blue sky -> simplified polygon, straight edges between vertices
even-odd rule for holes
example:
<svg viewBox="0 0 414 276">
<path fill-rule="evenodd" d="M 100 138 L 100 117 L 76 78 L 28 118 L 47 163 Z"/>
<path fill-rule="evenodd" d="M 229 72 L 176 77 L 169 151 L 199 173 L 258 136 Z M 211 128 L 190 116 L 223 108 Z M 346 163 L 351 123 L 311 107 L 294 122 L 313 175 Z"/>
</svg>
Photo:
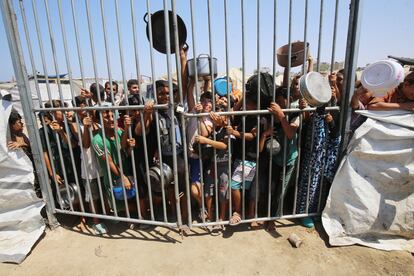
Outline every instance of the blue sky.
<svg viewBox="0 0 414 276">
<path fill-rule="evenodd" d="M 362 66 L 383 58 L 390 54 L 398 56 L 414 57 L 414 37 L 408 35 L 412 30 L 412 19 L 414 8 L 414 0 L 362 0 L 363 13 L 358 65 Z M 260 0 L 260 65 L 272 68 L 273 60 L 273 0 Z M 242 62 L 241 41 L 241 0 L 228 0 L 228 19 L 229 67 L 241 67 Z M 245 20 L 246 72 L 250 73 L 257 67 L 257 2 L 253 0 L 244 0 Z M 128 79 L 136 76 L 130 9 L 130 1 L 119 1 L 123 51 L 125 62 L 125 77 Z M 224 0 L 211 0 L 212 16 L 213 54 L 218 60 L 219 72 L 223 72 L 225 68 Z M 112 78 L 122 80 L 115 16 L 115 1 L 105 0 L 104 5 Z M 99 77 L 107 78 L 108 74 L 102 28 L 100 4 L 99 0 L 91 0 L 90 5 Z M 139 54 L 141 73 L 145 75 L 151 75 L 149 44 L 145 34 L 146 25 L 142 19 L 147 10 L 145 0 L 134 1 L 137 26 Z M 207 0 L 194 0 L 196 54 L 209 53 L 207 13 Z M 75 1 L 78 24 L 80 31 L 81 45 L 86 75 L 93 77 L 93 70 L 84 1 Z M 325 0 L 323 22 L 321 50 L 321 61 L 330 62 L 331 56 L 335 0 Z M 72 70 L 74 77 L 80 77 L 80 73 L 75 41 L 70 1 L 62 0 L 62 4 Z M 335 60 L 344 61 L 348 21 L 348 12 L 349 0 L 339 0 L 339 11 Z M 58 59 L 59 73 L 67 72 L 56 0 L 49 0 L 49 6 Z M 320 0 L 309 0 L 308 35 L 312 54 L 316 59 L 318 42 Z M 39 15 L 48 73 L 55 74 L 44 5 L 44 1 L 35 1 Z M 0 58 L 2 62 L 0 69 L 0 81 L 10 80 L 14 74 L 3 24 L 0 24 Z M 276 46 L 282 46 L 288 42 L 288 0 L 278 0 L 277 27 Z M 304 0 L 293 0 L 292 25 L 292 41 L 303 40 L 304 20 Z M 33 16 L 31 1 L 24 1 L 36 64 L 36 70 L 43 73 Z M 177 12 L 184 20 L 188 31 L 187 43 L 192 47 L 193 43 L 190 8 L 190 0 L 177 0 Z M 21 14 L 17 1 L 14 0 L 28 72 L 32 71 L 21 21 Z M 166 74 L 166 56 L 154 51 L 155 73 L 157 77 Z M 163 8 L 163 0 L 150 0 L 152 13 Z M 194 56 L 191 48 L 189 57 Z M 172 65 L 176 66 L 173 58 Z"/>
</svg>

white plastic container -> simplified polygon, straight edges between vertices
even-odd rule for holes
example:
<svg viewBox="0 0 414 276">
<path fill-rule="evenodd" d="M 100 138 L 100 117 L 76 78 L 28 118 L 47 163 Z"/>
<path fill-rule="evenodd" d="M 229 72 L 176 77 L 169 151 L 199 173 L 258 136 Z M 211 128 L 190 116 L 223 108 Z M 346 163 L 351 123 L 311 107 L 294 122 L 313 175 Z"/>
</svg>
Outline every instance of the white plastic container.
<svg viewBox="0 0 414 276">
<path fill-rule="evenodd" d="M 361 76 L 361 82 L 364 87 L 369 90 L 373 92 L 375 96 L 384 96 L 386 92 L 398 86 L 404 79 L 404 70 L 402 66 L 398 63 L 394 61 L 390 60 L 382 60 L 374 63 L 365 68 Z"/>
</svg>

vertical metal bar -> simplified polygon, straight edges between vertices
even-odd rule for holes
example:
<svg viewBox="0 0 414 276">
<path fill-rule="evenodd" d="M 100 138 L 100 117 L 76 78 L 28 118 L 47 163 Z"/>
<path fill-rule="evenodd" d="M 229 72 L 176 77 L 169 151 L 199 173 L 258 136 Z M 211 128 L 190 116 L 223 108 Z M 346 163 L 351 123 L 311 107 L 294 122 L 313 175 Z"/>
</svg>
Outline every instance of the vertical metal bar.
<svg viewBox="0 0 414 276">
<path fill-rule="evenodd" d="M 118 164 L 121 176 L 120 176 L 122 188 L 123 193 L 124 201 L 127 217 L 130 218 L 130 215 L 126 192 L 124 180 L 122 176 L 124 176 L 123 164 L 120 151 L 120 143 L 118 135 L 118 124 L 117 120 L 119 115 L 118 111 L 116 109 L 115 114 L 114 126 L 115 132 L 115 140 L 117 147 Z M 106 23 L 104 11 L 104 4 L 103 0 L 101 0 L 100 3 L 101 8 L 102 24 L 103 31 L 104 37 L 104 42 L 106 58 L 108 77 L 110 85 L 111 95 L 111 99 L 114 103 L 114 96 L 112 86 L 112 80 L 111 67 L 110 56 L 108 50 L 108 40 L 106 28 Z"/>
<path fill-rule="evenodd" d="M 137 39 L 136 22 L 133 0 L 130 1 L 131 11 L 132 24 L 133 34 L 134 49 L 135 57 L 135 61 L 137 76 L 137 80 L 139 81 L 140 87 L 140 91 L 142 91 L 141 88 L 141 76 L 139 62 L 139 55 Z M 152 211 L 151 214 L 151 219 L 155 221 L 153 214 L 153 205 L 151 187 L 150 183 L 149 170 L 149 164 L 147 146 L 146 135 L 146 131 L 145 127 L 141 129 L 143 129 L 143 133 L 142 137 L 143 141 L 145 160 L 145 174 L 147 185 L 148 191 L 148 196 L 150 203 L 150 207 Z M 141 125 L 144 126 L 143 114 L 141 112 Z"/>
<path fill-rule="evenodd" d="M 75 103 L 75 98 L 74 93 L 72 73 L 70 61 L 68 53 L 67 41 L 65 29 L 64 19 L 62 13 L 61 0 L 58 0 L 58 9 L 62 35 L 66 62 L 68 72 L 71 94 L 73 103 Z M 85 156 L 81 134 L 81 130 L 78 116 L 75 111 L 74 115 L 78 129 L 77 138 L 79 142 L 79 145 L 81 153 L 81 164 L 86 172 L 86 167 Z M 86 188 L 90 195 L 92 195 L 90 187 L 90 181 L 88 177 L 86 180 L 87 184 Z M 93 213 L 97 213 L 96 212 L 93 201 L 91 196 L 91 208 Z M 80 202 L 81 202 L 83 206 L 83 198 L 80 198 Z M 80 187 L 77 188 L 80 190 Z"/>
<path fill-rule="evenodd" d="M 152 90 L 154 94 L 155 103 L 157 103 L 157 97 L 155 77 L 155 68 L 153 56 L 153 49 L 152 24 L 150 4 L 150 0 L 147 0 L 146 5 L 147 3 L 148 25 L 149 34 L 150 48 L 150 58 L 151 66 L 152 82 L 152 86 L 153 84 Z M 164 189 L 165 185 L 164 181 L 162 164 L 163 162 L 162 158 L 162 154 L 159 154 L 160 167 L 161 177 L 161 187 L 163 187 L 161 190 L 162 195 L 163 207 L 164 222 L 168 222 L 167 214 L 165 194 L 165 190 Z M 160 133 L 159 124 L 159 114 L 157 109 L 155 115 L 156 126 L 157 136 L 157 144 L 158 152 L 161 153 Z M 149 181 L 147 185 L 150 185 Z"/>
<path fill-rule="evenodd" d="M 98 74 L 96 63 L 96 56 L 94 44 L 93 31 L 92 27 L 90 9 L 88 0 L 85 0 L 86 16 L 88 24 L 88 30 L 91 49 L 93 69 L 94 73 L 95 81 L 98 91 L 98 104 L 102 103 L 99 91 L 99 87 Z M 99 111 L 99 118 L 102 128 L 102 136 L 104 147 L 105 160 L 111 193 L 113 208 L 114 213 L 115 217 L 118 217 L 117 207 L 115 201 L 115 197 L 113 191 L 112 177 L 112 173 L 110 169 L 109 164 L 107 153 L 108 152 L 106 142 L 106 136 L 104 128 L 103 121 L 102 113 Z"/>
<path fill-rule="evenodd" d="M 195 80 L 196 92 L 196 97 L 195 101 L 198 102 L 200 98 L 200 94 L 198 82 L 197 58 L 196 52 L 195 23 L 194 9 L 193 0 L 190 0 L 191 21 L 192 41 L 193 47 L 194 67 L 195 77 L 194 75 Z M 203 166 L 201 150 L 201 146 L 199 144 L 198 148 L 198 152 L 200 167 L 200 177 L 201 181 L 200 182 L 201 202 L 202 206 L 201 205 L 202 214 L 201 219 L 202 217 L 202 222 L 205 223 L 205 206 L 203 178 Z M 197 119 L 198 129 L 198 134 L 201 135 L 201 130 L 199 121 Z"/>
<path fill-rule="evenodd" d="M 134 50 L 135 58 L 135 62 L 137 77 L 137 79 L 141 85 L 141 76 L 139 62 L 139 51 L 137 38 L 136 21 L 135 13 L 134 2 L 133 0 L 130 0 L 130 6 L 132 23 L 132 27 L 133 33 L 132 31 L 133 36 Z"/>
<path fill-rule="evenodd" d="M 338 8 L 339 0 L 336 0 L 335 9 L 334 25 L 333 36 L 332 48 L 331 63 L 331 71 L 330 69 L 331 74 L 333 73 L 334 69 L 335 54 L 336 46 L 337 25 L 338 17 Z"/>
<path fill-rule="evenodd" d="M 257 70 L 258 74 L 257 95 L 257 110 L 261 110 L 261 84 L 260 77 L 261 79 L 260 60 L 260 0 L 257 0 Z M 257 218 L 258 214 L 258 210 L 259 186 L 259 153 L 261 129 L 260 128 L 260 115 L 257 115 L 257 124 L 256 129 L 257 127 L 256 142 L 256 167 L 255 180 L 256 184 L 255 189 L 255 213 L 254 217 Z M 251 194 L 254 191 L 250 191 Z"/>
<path fill-rule="evenodd" d="M 228 75 L 229 70 L 229 66 L 228 51 L 229 53 L 228 44 L 228 24 L 227 20 L 228 16 L 227 4 L 227 0 L 224 0 L 225 25 L 225 55 L 226 65 L 227 87 L 227 93 L 228 111 L 230 111 L 230 91 Z M 228 169 L 229 181 L 230 181 L 228 186 L 229 194 L 229 218 L 231 218 L 232 214 L 232 209 L 231 178 L 231 139 L 229 135 L 228 140 L 228 150 L 229 154 Z M 230 118 L 228 118 L 228 125 L 230 125 Z"/>
<path fill-rule="evenodd" d="M 292 0 L 290 0 L 289 3 L 289 10 L 288 37 L 288 42 L 289 46 L 288 53 L 288 74 L 289 76 L 287 86 L 287 105 L 289 109 L 290 107 L 290 93 L 291 84 L 290 73 L 291 67 L 292 45 L 291 41 L 292 25 Z M 280 216 L 283 216 L 283 210 L 285 189 L 286 173 L 286 157 L 287 139 L 286 135 L 284 135 L 283 140 L 284 145 L 283 150 L 283 157 L 282 180 L 282 184 L 281 182 L 282 188 L 279 203 Z M 286 119 L 289 123 L 289 114 L 286 115 Z"/>
<path fill-rule="evenodd" d="M 176 58 L 176 64 L 177 80 L 180 103 L 183 107 L 184 103 L 182 85 L 183 82 L 181 74 L 181 69 L 180 52 L 179 45 L 178 26 L 176 8 L 176 0 L 171 0 L 173 19 L 174 42 Z M 184 135 L 182 135 L 182 141 L 184 148 L 184 165 L 186 169 L 185 172 L 186 192 L 187 202 L 188 222 L 188 226 L 191 227 L 192 225 L 191 202 L 191 197 L 189 182 L 188 163 L 187 148 L 188 150 L 185 132 L 183 131 Z M 183 115 L 180 113 L 180 118 L 182 129 L 186 131 L 186 122 Z M 193 47 L 195 50 L 195 45 L 193 41 Z M 186 92 L 189 93 L 189 91 Z M 202 180 L 202 174 L 201 177 Z M 204 215 L 204 209 L 203 212 Z"/>
<path fill-rule="evenodd" d="M 124 88 L 127 87 L 127 83 L 125 75 L 125 70 L 123 53 L 122 38 L 121 30 L 119 20 L 119 9 L 118 0 L 115 0 L 116 21 L 119 47 L 119 51 L 121 66 L 122 77 L 123 83 L 126 99 L 128 99 L 128 89 Z M 138 217 L 140 218 L 142 217 L 141 213 L 140 204 L 139 194 L 136 171 L 134 149 L 129 149 L 131 156 L 131 164 L 134 182 L 134 186 L 136 190 L 136 198 Z M 148 191 L 150 202 L 150 208 L 151 220 L 154 220 L 154 214 L 152 200 L 151 190 Z M 128 129 L 123 131 L 128 131 L 128 137 L 133 138 L 132 133 L 131 126 L 129 126 Z M 129 105 L 128 100 L 126 100 L 126 105 Z M 129 115 L 129 110 L 127 110 L 127 115 Z M 140 82 L 138 78 L 139 84 Z M 112 97 L 113 91 L 111 95 Z M 111 90 L 112 92 L 112 87 Z"/>
<path fill-rule="evenodd" d="M 30 88 L 25 65 L 21 43 L 18 30 L 18 26 L 12 2 L 8 0 L 6 1 L 2 1 L 0 6 L 8 42 L 14 70 L 19 90 L 20 98 L 27 128 L 30 137 L 34 137 L 34 142 L 32 145 L 32 149 L 36 168 L 38 168 L 37 172 L 39 179 L 44 200 L 47 202 L 46 207 L 49 225 L 54 228 L 58 226 L 58 223 L 53 213 L 55 208 L 53 198 L 47 179 L 45 162 L 41 154 L 42 152 L 38 146 L 40 144 L 40 137 L 36 125 L 36 121 L 30 109 L 33 104 L 31 97 Z"/>
<path fill-rule="evenodd" d="M 343 85 L 345 94 L 341 96 L 340 121 L 341 137 L 342 137 L 339 149 L 338 160 L 340 161 L 344 155 L 348 140 L 347 134 L 349 133 L 351 113 L 350 115 L 349 102 L 354 90 L 354 85 L 358 56 L 359 43 L 362 17 L 362 1 L 358 0 L 351 0 L 347 40 L 347 49 L 345 57 L 345 68 L 344 81 Z"/>
<path fill-rule="evenodd" d="M 82 87 L 86 87 L 86 83 L 85 79 L 82 54 L 80 46 L 79 37 L 79 33 L 77 23 L 74 0 L 71 0 L 71 7 L 73 23 L 74 27 L 76 44 L 77 48 L 78 59 L 81 76 L 82 82 Z M 102 189 L 101 177 L 99 171 L 97 169 L 96 174 L 97 180 L 101 206 L 103 214 L 106 215 L 106 210 L 105 206 L 104 201 L 105 200 L 103 196 Z M 88 129 L 90 138 L 91 140 L 93 137 L 93 132 L 91 128 Z M 92 159 L 93 157 L 96 161 L 96 157 L 93 151 L 92 149 Z M 98 162 L 95 163 L 98 164 Z"/>
<path fill-rule="evenodd" d="M 319 73 L 320 69 L 320 63 L 321 55 L 320 57 L 321 47 L 322 33 L 323 17 L 323 13 L 324 9 L 323 4 L 324 6 L 324 0 L 321 0 L 320 9 L 320 13 L 319 30 L 318 46 L 317 63 L 317 69 L 316 69 Z"/>
<path fill-rule="evenodd" d="M 219 219 L 219 207 L 220 209 L 218 192 L 219 192 L 218 188 L 218 184 L 217 177 L 218 179 L 217 168 L 217 151 L 214 147 L 214 175 L 215 197 L 215 207 L 216 205 L 215 211 L 217 222 Z M 207 11 L 208 9 L 208 32 L 209 44 L 210 64 L 210 68 L 213 68 L 212 60 L 213 54 L 213 40 L 211 24 L 211 1 L 207 0 L 208 4 Z M 211 72 L 211 86 L 213 98 L 213 111 L 216 112 L 216 101 L 214 85 L 214 73 L 212 69 Z M 213 139 L 216 140 L 216 132 L 214 128 L 213 133 Z"/>
<path fill-rule="evenodd" d="M 246 67 L 245 60 L 245 23 L 244 18 L 245 20 L 244 11 L 244 0 L 242 0 L 241 4 L 242 34 L 242 69 L 243 67 L 242 76 L 242 80 L 243 86 L 242 84 L 243 102 L 243 109 L 245 112 L 246 108 L 246 102 L 245 79 L 245 65 Z M 245 140 L 243 136 L 242 147 L 242 165 L 243 163 L 242 172 L 242 218 L 244 221 L 245 217 L 245 177 L 244 173 L 245 155 Z M 243 134 L 245 133 L 246 129 L 245 130 L 246 124 L 246 116 L 242 116 L 242 130 Z M 229 177 L 231 181 L 231 173 Z"/>
<path fill-rule="evenodd" d="M 304 57 L 302 69 L 302 75 L 306 74 L 307 72 L 307 58 L 308 52 L 307 54 L 308 48 L 306 47 L 307 43 L 307 35 L 308 27 L 307 29 L 308 23 L 308 0 L 305 0 L 305 8 L 304 27 Z"/>
<path fill-rule="evenodd" d="M 294 195 L 293 210 L 293 214 L 296 214 L 296 209 L 298 193 L 298 185 L 300 173 L 301 158 L 302 148 L 301 150 L 302 140 L 302 135 L 303 127 L 302 129 L 303 121 L 303 113 L 300 113 L 300 119 L 299 117 L 300 123 L 298 133 L 298 155 L 296 163 L 295 189 Z M 304 30 L 304 43 L 305 47 L 304 50 L 304 57 L 302 69 L 302 75 L 305 75 L 307 72 L 307 57 L 308 53 L 307 52 L 308 50 L 306 46 L 307 44 L 307 35 L 308 13 L 308 0 L 305 0 L 305 9 Z"/>
<path fill-rule="evenodd" d="M 164 22 L 166 42 L 167 60 L 167 68 L 169 89 L 170 99 L 169 108 L 168 112 L 170 112 L 171 124 L 170 133 L 175 133 L 171 137 L 172 142 L 173 146 L 172 148 L 173 152 L 173 171 L 177 172 L 177 156 L 176 149 L 175 124 L 175 120 L 173 120 L 174 116 L 174 103 L 173 90 L 171 70 L 171 51 L 170 32 L 169 21 L 168 4 L 167 0 L 163 0 L 164 14 Z M 177 215 L 177 219 L 178 227 L 181 227 L 182 223 L 180 203 L 179 190 L 178 174 L 176 173 L 174 175 L 174 184 L 176 205 Z"/>
<path fill-rule="evenodd" d="M 276 76 L 276 53 L 277 23 L 277 0 L 274 0 L 274 13 L 273 17 L 274 21 L 273 30 L 273 70 L 272 69 L 273 82 L 272 101 L 274 102 L 275 101 L 276 91 L 276 82 L 275 84 Z M 273 155 L 271 150 L 269 153 L 269 163 L 268 186 L 268 196 L 267 217 L 271 217 L 271 210 L 272 188 L 272 177 Z M 271 116 L 270 126 L 267 127 L 273 128 L 274 124 L 274 116 Z M 270 139 L 271 139 L 270 143 L 273 144 L 273 134 Z"/>
</svg>

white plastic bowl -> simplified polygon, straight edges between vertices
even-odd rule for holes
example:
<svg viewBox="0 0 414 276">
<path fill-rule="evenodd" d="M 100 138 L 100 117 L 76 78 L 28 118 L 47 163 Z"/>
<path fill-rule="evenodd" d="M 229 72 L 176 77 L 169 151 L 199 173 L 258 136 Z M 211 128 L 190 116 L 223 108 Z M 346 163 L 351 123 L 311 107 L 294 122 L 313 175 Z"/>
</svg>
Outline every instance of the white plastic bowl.
<svg viewBox="0 0 414 276">
<path fill-rule="evenodd" d="M 398 63 L 394 61 L 390 60 L 382 60 L 374 63 L 365 68 L 361 76 L 361 82 L 364 87 L 373 92 L 375 96 L 383 96 L 388 91 L 398 86 L 404 79 L 404 70 L 402 66 Z"/>
</svg>

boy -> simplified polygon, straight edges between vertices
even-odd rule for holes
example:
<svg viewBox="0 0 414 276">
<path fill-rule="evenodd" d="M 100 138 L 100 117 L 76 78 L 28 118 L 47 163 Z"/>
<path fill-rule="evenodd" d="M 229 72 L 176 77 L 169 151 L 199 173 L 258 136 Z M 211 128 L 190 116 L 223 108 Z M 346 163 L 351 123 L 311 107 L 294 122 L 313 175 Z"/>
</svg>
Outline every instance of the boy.
<svg viewBox="0 0 414 276">
<path fill-rule="evenodd" d="M 102 173 L 98 166 L 95 154 L 91 146 L 91 142 L 93 135 L 96 135 L 100 129 L 99 124 L 93 121 L 93 116 L 90 116 L 86 110 L 77 111 L 77 115 L 79 118 L 79 126 L 74 123 L 72 124 L 73 128 L 72 132 L 74 136 L 78 137 L 78 132 L 81 133 L 83 152 L 81 166 L 81 177 L 85 192 L 85 201 L 90 204 L 90 209 L 94 209 L 97 214 L 103 213 L 97 201 L 100 199 L 99 185 L 103 182 Z M 96 234 L 107 234 L 107 227 L 102 223 L 101 224 L 97 218 L 93 218 L 93 228 Z M 78 107 L 87 107 L 88 105 L 86 99 L 79 96 L 75 98 L 75 105 Z M 84 161 L 85 167 L 82 163 Z"/>
<path fill-rule="evenodd" d="M 204 145 L 209 145 L 216 149 L 217 170 L 219 199 L 220 204 L 219 211 L 219 221 L 224 221 L 228 202 L 228 182 L 229 178 L 228 173 L 228 162 L 229 158 L 227 142 L 228 144 L 228 136 L 226 132 L 227 120 L 226 116 L 219 116 L 211 111 L 210 116 L 216 127 L 215 131 L 216 135 L 216 140 L 211 139 L 200 135 L 195 135 L 195 142 Z M 207 164 L 205 171 L 206 173 L 205 177 L 204 192 L 206 199 L 206 203 L 208 218 L 212 220 L 212 203 L 215 187 L 215 166 L 213 160 Z M 224 111 L 224 106 L 217 106 L 216 109 Z M 223 230 L 223 226 L 219 226 L 221 230 Z"/>
<path fill-rule="evenodd" d="M 382 97 L 377 97 L 370 101 L 368 105 L 368 110 L 387 110 L 402 109 L 412 111 L 414 110 L 414 72 L 411 72 L 405 77 L 403 82 L 397 87 L 388 92 L 386 96 Z"/>
<path fill-rule="evenodd" d="M 199 148 L 194 146 L 195 144 L 195 137 L 199 135 L 204 137 L 208 137 L 212 131 L 213 124 L 210 118 L 206 117 L 193 117 L 188 120 L 187 131 L 188 151 L 190 172 L 191 192 L 192 197 L 196 200 L 200 210 L 199 217 L 202 221 L 209 219 L 210 213 L 203 213 L 202 202 L 201 181 L 201 172 L 199 154 L 198 156 Z M 193 113 L 209 113 L 212 109 L 212 96 L 211 92 L 204 92 L 200 97 L 200 103 L 195 104 L 193 92 L 194 80 L 192 78 L 189 88 L 190 93 L 187 93 L 188 110 Z"/>
<path fill-rule="evenodd" d="M 245 190 L 250 190 L 250 197 L 248 205 L 248 215 L 251 216 L 254 211 L 255 185 L 256 163 L 256 138 L 257 118 L 249 116 L 246 118 L 245 133 L 242 132 L 242 122 L 239 123 L 236 128 L 229 126 L 226 127 L 227 131 L 227 135 L 231 135 L 235 137 L 234 148 L 235 148 L 234 155 L 235 160 L 233 166 L 235 168 L 232 174 L 231 185 L 231 190 L 234 210 L 232 216 L 229 221 L 229 225 L 238 225 L 241 221 L 241 203 L 242 175 L 243 168 L 244 166 L 245 184 Z M 257 110 L 256 96 L 252 94 L 247 94 L 245 98 L 246 102 L 246 110 Z M 243 165 L 242 161 L 242 150 L 243 145 L 242 142 L 245 138 L 245 161 Z"/>
<path fill-rule="evenodd" d="M 175 135 L 176 141 L 177 172 L 178 176 L 178 185 L 180 193 L 180 202 L 183 221 L 185 222 L 188 216 L 187 211 L 186 196 L 184 195 L 185 187 L 185 170 L 184 166 L 182 136 L 180 126 L 175 115 L 171 116 L 171 109 L 158 111 L 158 122 L 161 148 L 155 151 L 153 157 L 160 154 L 162 157 L 162 162 L 173 168 L 173 152 L 172 135 Z M 144 116 L 145 132 L 148 136 L 147 141 L 156 145 L 157 138 L 157 125 L 155 121 L 155 114 L 153 114 L 153 104 L 147 102 L 144 112 Z M 156 83 L 156 95 L 158 104 L 167 104 L 170 100 L 168 81 L 158 80 Z M 138 121 L 134 130 L 137 136 L 143 136 L 143 127 L 140 121 Z M 169 185 L 169 197 L 172 204 L 175 203 L 173 185 Z M 170 127 L 174 120 L 175 128 L 172 134 Z M 175 214 L 176 207 L 172 206 L 171 211 Z"/>
<path fill-rule="evenodd" d="M 114 124 L 114 113 L 110 110 L 101 111 L 103 122 L 103 130 L 97 133 L 92 140 L 92 146 L 98 158 L 100 167 L 103 172 L 104 178 L 104 186 L 108 202 L 111 208 L 114 208 L 111 188 L 110 183 L 111 181 L 113 186 L 117 186 L 116 183 L 123 183 L 127 193 L 129 194 L 133 191 L 127 191 L 134 188 L 133 184 L 125 174 L 121 174 L 120 167 L 120 163 L 124 160 L 119 160 L 118 156 L 116 139 L 117 140 L 121 141 L 121 148 L 124 150 L 135 146 L 135 141 L 133 138 L 129 139 L 126 131 L 124 132 L 118 128 L 118 133 L 115 133 Z M 123 210 L 125 206 L 124 204 L 124 200 L 114 200 L 118 211 Z M 135 208 L 133 204 L 129 204 L 130 210 Z M 106 158 L 109 164 L 109 171 L 107 171 Z M 104 142 L 106 145 L 107 154 L 105 154 L 105 149 Z M 102 132 L 105 132 L 105 140 L 104 140 Z M 110 103 L 105 103 L 105 106 L 110 106 Z M 130 124 L 130 122 L 125 122 L 126 126 Z M 98 118 L 99 114 L 96 115 Z"/>
<path fill-rule="evenodd" d="M 110 102 L 117 106 L 124 100 L 124 94 L 123 92 L 119 92 L 118 83 L 114 81 L 112 81 L 112 93 L 111 92 L 111 86 L 109 81 L 107 81 L 104 86 L 105 87 L 105 91 L 106 97 L 105 101 Z M 114 99 L 112 102 L 112 94 L 114 94 L 113 95 Z"/>
</svg>

